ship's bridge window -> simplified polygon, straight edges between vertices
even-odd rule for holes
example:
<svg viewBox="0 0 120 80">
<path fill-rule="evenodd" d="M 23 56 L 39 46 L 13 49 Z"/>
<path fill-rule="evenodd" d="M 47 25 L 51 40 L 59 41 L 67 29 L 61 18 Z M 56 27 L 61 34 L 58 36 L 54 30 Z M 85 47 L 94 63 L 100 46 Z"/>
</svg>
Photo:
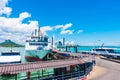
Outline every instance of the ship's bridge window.
<svg viewBox="0 0 120 80">
<path fill-rule="evenodd" d="M 92 49 L 95 51 L 105 51 L 105 49 Z"/>
<path fill-rule="evenodd" d="M 36 42 L 49 42 L 46 40 L 39 40 Z"/>
<path fill-rule="evenodd" d="M 111 49 L 92 49 L 95 51 L 108 51 L 109 53 L 113 53 L 115 51 Z"/>
<path fill-rule="evenodd" d="M 47 43 L 48 39 L 47 37 L 46 37 L 44 37 L 44 41 L 46 41 Z"/>
<path fill-rule="evenodd" d="M 34 42 L 38 41 L 34 39 L 29 42 Z"/>
<path fill-rule="evenodd" d="M 26 42 L 30 42 L 30 40 L 26 40 Z"/>
<path fill-rule="evenodd" d="M 114 50 L 110 49 L 106 51 L 110 52 L 108 53 L 114 53 Z"/>
<path fill-rule="evenodd" d="M 29 43 L 29 45 L 40 45 L 47 46 L 49 44 L 45 43 Z"/>
<path fill-rule="evenodd" d="M 38 40 L 38 42 L 41 42 L 41 40 Z"/>
<path fill-rule="evenodd" d="M 0 55 L 5 56 L 11 56 L 16 55 L 20 55 L 20 53 L 18 52 L 6 52 L 8 53 L 4 52 Z"/>
</svg>

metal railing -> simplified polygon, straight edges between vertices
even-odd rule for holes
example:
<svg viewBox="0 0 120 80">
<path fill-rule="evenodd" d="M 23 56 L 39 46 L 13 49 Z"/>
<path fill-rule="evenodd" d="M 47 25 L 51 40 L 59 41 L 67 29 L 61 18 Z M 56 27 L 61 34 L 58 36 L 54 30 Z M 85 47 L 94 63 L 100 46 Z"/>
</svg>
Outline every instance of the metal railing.
<svg viewBox="0 0 120 80">
<path fill-rule="evenodd" d="M 30 76 L 30 80 L 64 80 L 74 78 L 79 78 L 79 79 L 83 77 L 88 75 L 92 69 L 93 68 L 93 64 L 89 65 L 88 65 L 85 70 L 86 71 L 82 70 L 75 71 L 68 73 L 64 73 L 60 75 L 54 75 L 54 74 L 50 72 L 46 75 L 42 74 L 44 75 L 40 75 L 40 73 L 37 73 L 33 75 L 33 74 Z M 27 77 L 25 76 L 12 75 L 12 77 L 6 76 L 9 78 L 5 79 L 6 77 L 5 76 L 0 78 L 0 80 L 27 80 Z"/>
</svg>

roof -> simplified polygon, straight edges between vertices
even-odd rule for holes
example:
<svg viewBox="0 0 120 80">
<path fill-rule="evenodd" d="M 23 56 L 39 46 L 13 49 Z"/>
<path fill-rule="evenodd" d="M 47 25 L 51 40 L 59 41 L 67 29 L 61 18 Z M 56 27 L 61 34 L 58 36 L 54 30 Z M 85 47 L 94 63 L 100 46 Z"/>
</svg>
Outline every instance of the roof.
<svg viewBox="0 0 120 80">
<path fill-rule="evenodd" d="M 93 60 L 93 56 L 90 56 L 88 57 L 83 58 L 79 59 L 81 58 L 77 59 L 73 59 L 59 60 L 45 61 L 33 62 L 25 63 L 11 64 L 7 65 L 9 64 L 5 65 L 1 65 L 0 68 L 0 74 L 14 74 L 24 72 L 34 71 L 37 70 L 41 70 L 49 68 L 54 68 L 67 67 L 71 65 L 81 64 L 87 61 L 92 61 Z"/>
</svg>

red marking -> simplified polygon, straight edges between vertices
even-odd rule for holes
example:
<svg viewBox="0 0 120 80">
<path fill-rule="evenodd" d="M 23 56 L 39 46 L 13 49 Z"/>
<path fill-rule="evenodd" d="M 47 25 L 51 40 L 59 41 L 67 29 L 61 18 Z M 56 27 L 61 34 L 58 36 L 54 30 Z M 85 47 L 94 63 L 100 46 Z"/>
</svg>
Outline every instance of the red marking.
<svg viewBox="0 0 120 80">
<path fill-rule="evenodd" d="M 27 72 L 27 80 L 30 80 L 30 72 Z"/>
<path fill-rule="evenodd" d="M 28 61 L 33 62 L 37 61 L 41 61 L 43 60 L 37 57 L 25 56 L 25 59 Z"/>
<path fill-rule="evenodd" d="M 82 80 L 86 80 L 88 78 L 84 77 L 82 78 L 80 79 Z"/>
</svg>

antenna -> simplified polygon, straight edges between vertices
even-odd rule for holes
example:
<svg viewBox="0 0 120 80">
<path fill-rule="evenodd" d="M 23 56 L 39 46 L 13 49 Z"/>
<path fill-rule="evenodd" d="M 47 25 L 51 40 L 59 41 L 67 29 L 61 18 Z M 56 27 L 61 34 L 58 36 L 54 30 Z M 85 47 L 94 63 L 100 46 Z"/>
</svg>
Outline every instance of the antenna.
<svg viewBox="0 0 120 80">
<path fill-rule="evenodd" d="M 104 45 L 104 43 L 102 43 L 101 48 L 102 49 Z"/>
<path fill-rule="evenodd" d="M 65 38 L 63 38 L 63 47 L 65 44 Z"/>
<path fill-rule="evenodd" d="M 11 50 L 10 50 L 12 53 L 12 41 L 11 44 Z"/>
<path fill-rule="evenodd" d="M 52 37 L 52 49 L 53 47 L 54 40 L 52 35 Z"/>
<path fill-rule="evenodd" d="M 38 27 L 38 41 L 40 38 L 40 27 Z"/>
</svg>

